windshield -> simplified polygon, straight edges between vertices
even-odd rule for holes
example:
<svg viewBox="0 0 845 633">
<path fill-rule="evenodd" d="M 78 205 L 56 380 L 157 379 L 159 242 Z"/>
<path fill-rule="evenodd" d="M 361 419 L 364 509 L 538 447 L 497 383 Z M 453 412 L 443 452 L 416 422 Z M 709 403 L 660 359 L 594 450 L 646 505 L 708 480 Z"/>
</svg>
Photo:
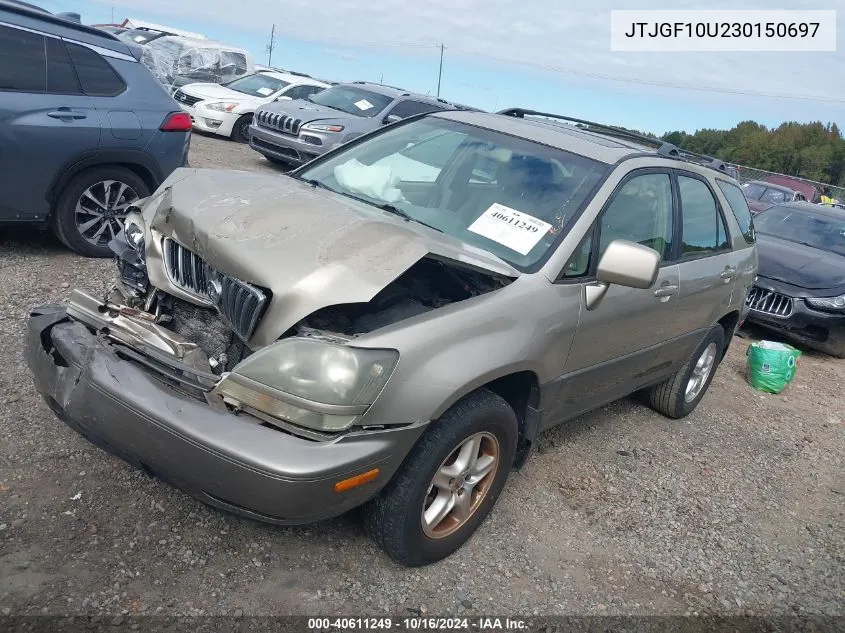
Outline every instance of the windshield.
<svg viewBox="0 0 845 633">
<path fill-rule="evenodd" d="M 756 232 L 803 244 L 823 250 L 845 255 L 845 215 L 841 218 L 836 218 L 803 210 L 797 210 L 779 206 L 767 210 L 757 215 L 754 221 Z"/>
<path fill-rule="evenodd" d="M 309 97 L 313 103 L 360 117 L 371 118 L 380 112 L 392 102 L 392 98 L 367 90 L 345 86 L 336 86 Z"/>
<path fill-rule="evenodd" d="M 587 202 L 592 191 L 610 168 L 605 164 L 519 138 L 436 117 L 427 117 L 390 128 L 366 141 L 353 146 L 297 174 L 301 179 L 388 210 L 488 251 L 522 270 L 530 269 L 548 253 L 566 226 Z"/>
<path fill-rule="evenodd" d="M 260 97 L 268 97 L 288 86 L 290 83 L 262 73 L 258 73 L 240 78 L 226 84 L 227 87 L 236 91 L 253 96 Z"/>
</svg>

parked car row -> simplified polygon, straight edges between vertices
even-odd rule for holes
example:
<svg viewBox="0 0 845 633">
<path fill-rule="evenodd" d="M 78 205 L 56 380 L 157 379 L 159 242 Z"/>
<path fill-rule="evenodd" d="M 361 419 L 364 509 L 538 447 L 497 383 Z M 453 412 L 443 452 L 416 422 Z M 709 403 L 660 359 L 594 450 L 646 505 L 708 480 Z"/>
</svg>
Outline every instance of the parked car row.
<svg viewBox="0 0 845 633">
<path fill-rule="evenodd" d="M 144 67 L 138 45 L 21 3 L 0 0 L 0 45 L 11 62 L 0 67 L 0 82 L 6 87 L 0 105 L 0 135 L 18 151 L 0 154 L 0 221 L 32 222 L 50 226 L 67 246 L 88 256 L 111 256 L 109 242 L 120 233 L 128 208 L 154 191 L 177 167 L 186 165 L 191 127 L 246 142 L 273 161 L 295 166 L 305 164 L 361 136 L 421 113 L 472 108 L 382 85 L 360 82 L 336 85 L 295 72 L 264 68 L 224 84 L 212 82 L 191 83 L 175 90 L 175 104 Z M 841 356 L 843 283 L 842 231 L 835 202 L 823 207 L 806 203 L 806 194 L 781 183 L 762 180 L 745 183 L 742 190 L 752 213 L 760 215 L 761 282 L 748 297 L 750 318 L 808 345 Z M 435 133 L 373 163 L 376 168 L 388 168 L 396 182 L 434 183 L 439 173 L 438 160 L 455 149 Z M 496 183 L 499 166 L 492 157 L 483 157 L 473 167 L 470 181 L 477 185 Z M 145 46 L 174 37 L 157 30 Z M 790 210 L 777 225 L 770 218 Z M 559 182 L 569 177 L 558 169 Z M 767 236 L 776 227 L 774 239 Z"/>
</svg>

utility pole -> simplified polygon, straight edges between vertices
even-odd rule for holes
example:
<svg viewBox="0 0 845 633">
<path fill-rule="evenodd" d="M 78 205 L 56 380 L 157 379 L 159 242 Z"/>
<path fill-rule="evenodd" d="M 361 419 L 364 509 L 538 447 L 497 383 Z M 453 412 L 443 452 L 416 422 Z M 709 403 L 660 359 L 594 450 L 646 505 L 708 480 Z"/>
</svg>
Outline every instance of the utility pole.
<svg viewBox="0 0 845 633">
<path fill-rule="evenodd" d="M 445 47 L 443 43 L 441 43 L 440 48 L 440 58 L 438 78 L 437 93 L 437 98 L 441 97 L 440 96 L 441 81 L 442 75 L 443 59 L 444 49 Z"/>
<path fill-rule="evenodd" d="M 268 66 L 272 66 L 272 55 L 274 46 L 275 36 L 274 34 L 275 30 L 275 24 L 273 24 L 271 30 L 271 34 L 269 43 L 267 47 L 268 53 Z"/>
<path fill-rule="evenodd" d="M 112 7 L 111 10 L 111 23 L 114 24 L 115 24 L 114 19 L 114 7 Z"/>
</svg>

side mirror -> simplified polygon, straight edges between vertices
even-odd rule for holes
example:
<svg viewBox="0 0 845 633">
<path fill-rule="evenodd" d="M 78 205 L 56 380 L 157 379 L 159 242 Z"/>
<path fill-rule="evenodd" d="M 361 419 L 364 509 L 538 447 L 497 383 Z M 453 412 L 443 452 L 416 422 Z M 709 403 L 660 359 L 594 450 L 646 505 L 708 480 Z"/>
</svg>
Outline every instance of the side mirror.
<svg viewBox="0 0 845 633">
<path fill-rule="evenodd" d="M 587 310 L 592 310 L 598 306 L 611 284 L 640 289 L 648 289 L 654 285 L 659 271 L 660 254 L 653 249 L 627 240 L 613 240 L 608 246 L 598 264 L 595 283 L 585 287 Z"/>
<path fill-rule="evenodd" d="M 394 114 L 390 114 L 386 116 L 384 120 L 384 124 L 390 124 L 398 122 L 402 120 L 402 117 L 400 117 Z"/>
</svg>

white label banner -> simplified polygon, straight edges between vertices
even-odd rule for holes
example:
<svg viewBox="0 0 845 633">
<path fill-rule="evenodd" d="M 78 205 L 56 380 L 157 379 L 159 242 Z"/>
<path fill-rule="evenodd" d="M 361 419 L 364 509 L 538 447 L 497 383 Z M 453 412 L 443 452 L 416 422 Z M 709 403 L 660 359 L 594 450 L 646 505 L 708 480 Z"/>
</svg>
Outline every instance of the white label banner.
<svg viewBox="0 0 845 633">
<path fill-rule="evenodd" d="M 531 250 L 550 229 L 551 225 L 539 219 L 501 204 L 494 203 L 468 227 L 468 230 L 494 241 L 510 249 L 523 255 L 527 255 Z"/>
<path fill-rule="evenodd" d="M 836 52 L 836 10 L 613 10 L 611 14 L 611 50 L 618 52 L 783 52 Z"/>
</svg>

